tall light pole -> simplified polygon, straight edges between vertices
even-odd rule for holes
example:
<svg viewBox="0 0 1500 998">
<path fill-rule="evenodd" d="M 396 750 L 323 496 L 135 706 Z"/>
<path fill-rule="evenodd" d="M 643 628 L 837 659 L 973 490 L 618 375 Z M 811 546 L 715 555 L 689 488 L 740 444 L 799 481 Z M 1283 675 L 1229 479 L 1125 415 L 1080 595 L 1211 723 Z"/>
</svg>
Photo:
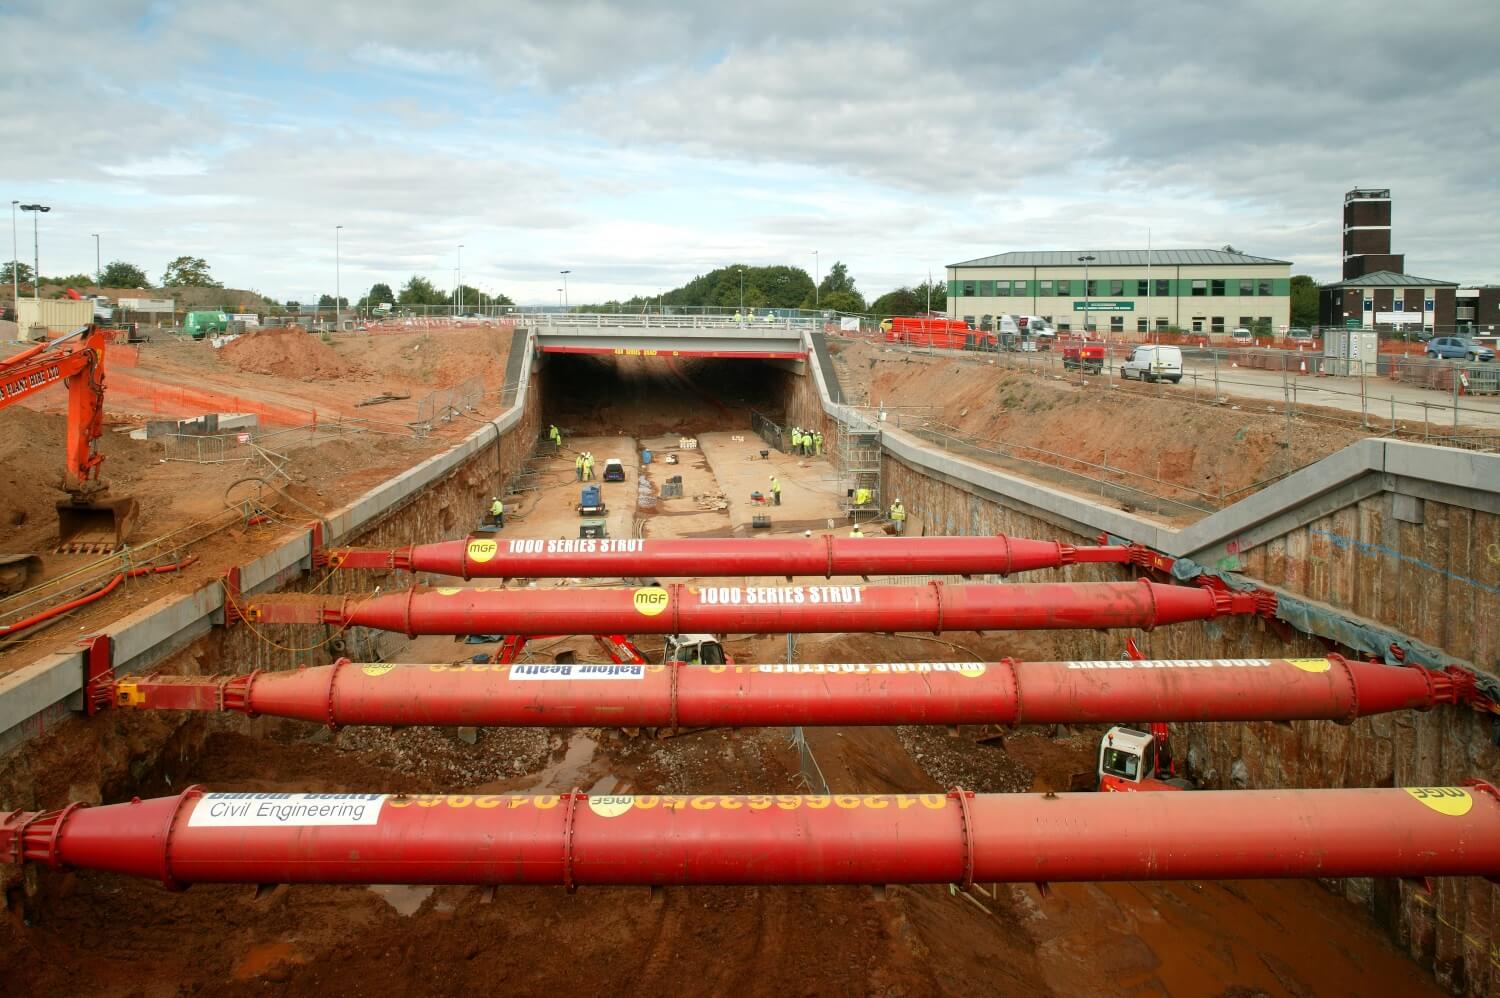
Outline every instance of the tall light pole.
<svg viewBox="0 0 1500 998">
<path fill-rule="evenodd" d="M 336 318 L 335 330 L 341 330 L 342 326 L 341 313 L 341 248 L 340 233 L 343 225 L 335 225 L 336 249 L 336 291 L 335 296 Z"/>
<path fill-rule="evenodd" d="M 98 233 L 93 233 L 92 235 L 96 243 L 96 279 L 99 283 L 99 285 L 102 289 L 102 270 L 100 250 L 100 237 Z"/>
<path fill-rule="evenodd" d="M 562 287 L 557 289 L 559 296 L 559 303 L 560 309 L 564 308 L 565 297 L 565 291 Z"/>
<path fill-rule="evenodd" d="M 462 314 L 462 291 L 461 266 L 461 252 L 464 247 L 463 243 L 457 246 L 457 264 L 455 282 L 455 299 L 454 304 L 455 312 L 455 316 Z"/>
<path fill-rule="evenodd" d="M 567 292 L 568 284 L 568 275 L 572 272 L 569 270 L 561 270 L 560 273 L 563 279 L 563 298 L 562 303 L 565 312 L 568 308 L 568 296 Z"/>
<path fill-rule="evenodd" d="M 815 264 L 815 307 L 820 307 L 820 292 L 821 274 L 819 258 L 819 250 L 814 250 Z"/>
<path fill-rule="evenodd" d="M 18 308 L 19 294 L 18 267 L 18 253 L 16 212 L 19 200 L 11 200 L 12 212 L 13 258 L 12 264 L 13 282 L 13 307 Z"/>
<path fill-rule="evenodd" d="M 34 300 L 39 300 L 39 286 L 40 282 L 39 263 L 39 242 L 37 218 L 39 214 L 49 212 L 51 207 L 39 204 L 22 204 L 19 209 L 26 212 L 32 212 L 34 231 L 34 253 L 33 296 Z"/>
<path fill-rule="evenodd" d="M 743 314 L 744 308 L 744 291 L 745 267 L 739 267 L 740 286 L 739 309 L 741 314 Z"/>
<path fill-rule="evenodd" d="M 1087 334 L 1091 318 L 1091 312 L 1089 307 L 1091 302 L 1088 272 L 1089 264 L 1097 259 L 1092 255 L 1081 255 L 1076 259 L 1084 264 L 1085 276 L 1085 286 L 1084 317 L 1084 333 Z"/>
</svg>

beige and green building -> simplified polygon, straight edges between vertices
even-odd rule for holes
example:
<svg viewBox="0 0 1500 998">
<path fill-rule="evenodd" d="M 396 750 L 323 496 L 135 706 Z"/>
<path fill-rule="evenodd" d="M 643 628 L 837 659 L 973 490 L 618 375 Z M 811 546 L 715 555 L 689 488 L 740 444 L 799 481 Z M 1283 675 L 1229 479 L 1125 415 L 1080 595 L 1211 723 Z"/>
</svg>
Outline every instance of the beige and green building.
<svg viewBox="0 0 1500 998">
<path fill-rule="evenodd" d="M 1291 262 L 1220 250 L 1196 249 L 1096 250 L 1001 253 L 948 266 L 948 314 L 983 329 L 1001 315 L 1040 315 L 1062 330 L 1094 329 L 1100 332 L 1141 332 L 1172 329 L 1209 334 L 1227 334 L 1238 326 L 1278 333 L 1289 325 Z"/>
</svg>

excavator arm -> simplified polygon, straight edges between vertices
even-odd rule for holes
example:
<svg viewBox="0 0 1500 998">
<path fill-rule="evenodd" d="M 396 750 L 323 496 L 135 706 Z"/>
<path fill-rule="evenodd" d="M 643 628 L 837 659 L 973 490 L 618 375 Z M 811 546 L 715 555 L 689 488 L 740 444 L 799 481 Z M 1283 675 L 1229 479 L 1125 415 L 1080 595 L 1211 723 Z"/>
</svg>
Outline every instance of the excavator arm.
<svg viewBox="0 0 1500 998">
<path fill-rule="evenodd" d="M 59 523 L 59 550 L 92 553 L 111 551 L 124 541 L 138 509 L 133 498 L 99 499 L 106 488 L 98 473 L 104 457 L 98 453 L 98 443 L 103 431 L 105 332 L 90 325 L 44 347 L 33 348 L 0 364 L 0 410 L 19 402 L 61 381 L 68 389 L 64 487 L 70 498 L 57 504 Z M 63 343 L 82 335 L 80 339 L 63 347 Z"/>
</svg>

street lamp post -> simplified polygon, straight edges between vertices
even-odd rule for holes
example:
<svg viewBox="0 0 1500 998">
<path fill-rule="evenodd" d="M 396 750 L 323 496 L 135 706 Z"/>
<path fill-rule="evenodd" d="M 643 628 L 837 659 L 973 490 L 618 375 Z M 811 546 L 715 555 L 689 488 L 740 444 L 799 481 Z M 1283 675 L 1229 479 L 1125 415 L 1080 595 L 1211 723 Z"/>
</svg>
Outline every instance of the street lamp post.
<svg viewBox="0 0 1500 998">
<path fill-rule="evenodd" d="M 343 225 L 335 225 L 336 247 L 336 290 L 335 297 L 336 319 L 335 328 L 340 331 L 342 327 L 341 310 L 341 256 L 340 233 Z"/>
<path fill-rule="evenodd" d="M 49 212 L 51 207 L 40 204 L 22 204 L 19 209 L 28 212 L 32 212 L 34 232 L 34 253 L 33 296 L 34 300 L 39 300 L 39 286 L 40 282 L 39 261 L 39 242 L 37 218 L 39 214 Z"/>
<path fill-rule="evenodd" d="M 464 247 L 462 243 L 457 246 L 457 262 L 455 282 L 454 316 L 462 315 L 462 291 L 461 268 L 461 252 Z"/>
<path fill-rule="evenodd" d="M 559 296 L 559 303 L 560 309 L 564 309 L 565 295 L 565 291 L 562 287 L 557 289 Z"/>
<path fill-rule="evenodd" d="M 16 212 L 19 200 L 11 200 L 12 213 L 13 258 L 12 265 L 13 287 L 13 306 L 18 308 L 19 294 L 18 267 L 19 265 L 18 258 L 17 227 L 16 222 Z"/>
<path fill-rule="evenodd" d="M 743 316 L 744 306 L 744 289 L 745 269 L 741 266 L 739 269 L 740 284 L 739 311 Z"/>
<path fill-rule="evenodd" d="M 1081 255 L 1076 259 L 1084 264 L 1085 276 L 1085 297 L 1083 315 L 1084 335 L 1088 334 L 1091 318 L 1090 306 L 1091 302 L 1090 287 L 1088 272 L 1089 264 L 1097 259 L 1094 255 Z"/>
<path fill-rule="evenodd" d="M 96 243 L 96 280 L 102 289 L 102 268 L 100 250 L 100 237 L 98 233 L 93 233 L 92 235 Z"/>
<path fill-rule="evenodd" d="M 814 250 L 815 262 L 815 307 L 820 307 L 820 293 L 821 273 L 819 257 L 819 251 Z"/>
<path fill-rule="evenodd" d="M 562 303 L 564 311 L 568 311 L 568 296 L 567 292 L 568 282 L 568 275 L 572 272 L 569 270 L 561 270 L 560 273 L 563 279 L 563 298 Z"/>
</svg>

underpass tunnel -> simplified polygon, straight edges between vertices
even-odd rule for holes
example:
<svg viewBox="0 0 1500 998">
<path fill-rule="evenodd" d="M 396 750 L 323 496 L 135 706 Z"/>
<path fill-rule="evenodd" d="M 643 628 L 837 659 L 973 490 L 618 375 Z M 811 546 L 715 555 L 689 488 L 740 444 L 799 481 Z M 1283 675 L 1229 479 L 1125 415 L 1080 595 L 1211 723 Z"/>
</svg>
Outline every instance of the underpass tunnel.
<svg viewBox="0 0 1500 998">
<path fill-rule="evenodd" d="M 662 434 L 692 434 L 714 429 L 750 428 L 752 410 L 779 420 L 787 409 L 787 396 L 796 375 L 773 361 L 735 358 L 633 357 L 554 353 L 544 355 L 542 374 L 544 420 L 576 435 L 624 434 L 641 437 Z"/>
</svg>

